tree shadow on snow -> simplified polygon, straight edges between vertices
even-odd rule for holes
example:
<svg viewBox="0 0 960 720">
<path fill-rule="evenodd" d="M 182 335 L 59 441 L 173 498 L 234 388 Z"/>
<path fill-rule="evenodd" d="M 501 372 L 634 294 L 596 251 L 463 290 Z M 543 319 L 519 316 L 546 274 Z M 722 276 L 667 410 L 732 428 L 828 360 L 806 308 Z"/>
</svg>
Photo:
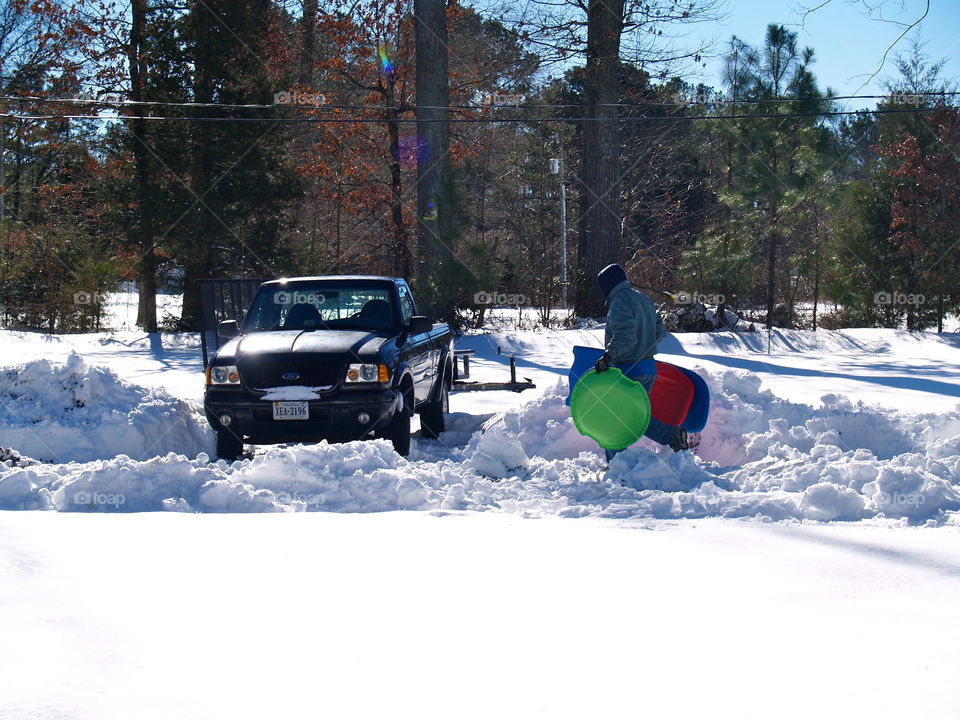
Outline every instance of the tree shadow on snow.
<svg viewBox="0 0 960 720">
<path fill-rule="evenodd" d="M 801 528 L 774 528 L 775 532 L 788 539 L 816 544 L 870 557 L 874 559 L 922 569 L 939 574 L 960 578 L 960 563 L 955 562 L 922 552 L 900 550 L 877 544 L 840 537 L 807 527 Z"/>
<path fill-rule="evenodd" d="M 820 378 L 829 377 L 901 389 L 926 392 L 949 397 L 960 397 L 960 385 L 922 378 L 902 377 L 884 377 L 833 372 L 820 369 L 807 369 L 781 365 L 769 362 L 719 355 L 700 355 L 695 356 L 725 366 L 746 370 L 754 373 L 763 372 L 784 376 L 813 377 Z"/>
</svg>

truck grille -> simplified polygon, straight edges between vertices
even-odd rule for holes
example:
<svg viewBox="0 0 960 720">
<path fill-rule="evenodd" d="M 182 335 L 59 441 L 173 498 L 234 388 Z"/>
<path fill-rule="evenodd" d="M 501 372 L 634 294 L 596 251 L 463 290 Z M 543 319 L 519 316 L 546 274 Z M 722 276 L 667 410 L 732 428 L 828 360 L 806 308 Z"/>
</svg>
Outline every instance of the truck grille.
<svg viewBox="0 0 960 720">
<path fill-rule="evenodd" d="M 298 363 L 275 363 L 263 362 L 240 365 L 239 370 L 241 376 L 247 385 L 256 389 L 270 388 L 286 386 L 302 386 L 315 387 L 336 385 L 345 371 L 343 366 L 338 364 Z M 299 377 L 282 377 L 294 373 Z"/>
</svg>

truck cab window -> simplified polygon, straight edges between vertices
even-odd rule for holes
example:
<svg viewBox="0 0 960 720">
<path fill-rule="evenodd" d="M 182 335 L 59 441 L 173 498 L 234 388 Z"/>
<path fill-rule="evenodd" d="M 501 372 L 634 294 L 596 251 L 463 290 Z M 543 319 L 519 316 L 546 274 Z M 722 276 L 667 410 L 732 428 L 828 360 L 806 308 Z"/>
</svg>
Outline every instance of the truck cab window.
<svg viewBox="0 0 960 720">
<path fill-rule="evenodd" d="M 414 314 L 414 308 L 412 299 L 408 287 L 404 282 L 398 285 L 399 300 L 403 325 L 409 324 Z"/>
</svg>

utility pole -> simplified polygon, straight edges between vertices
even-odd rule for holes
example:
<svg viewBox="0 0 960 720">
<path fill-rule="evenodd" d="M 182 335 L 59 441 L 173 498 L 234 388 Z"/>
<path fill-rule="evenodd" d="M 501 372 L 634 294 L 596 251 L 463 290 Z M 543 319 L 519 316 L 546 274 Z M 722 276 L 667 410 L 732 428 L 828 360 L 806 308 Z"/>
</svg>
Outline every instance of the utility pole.
<svg viewBox="0 0 960 720">
<path fill-rule="evenodd" d="M 550 158 L 550 168 L 551 174 L 557 174 L 560 178 L 560 183 L 561 245 L 562 274 L 561 295 L 561 304 L 564 309 L 568 308 L 568 255 L 567 232 L 566 195 L 566 190 L 564 170 L 562 158 Z"/>
</svg>

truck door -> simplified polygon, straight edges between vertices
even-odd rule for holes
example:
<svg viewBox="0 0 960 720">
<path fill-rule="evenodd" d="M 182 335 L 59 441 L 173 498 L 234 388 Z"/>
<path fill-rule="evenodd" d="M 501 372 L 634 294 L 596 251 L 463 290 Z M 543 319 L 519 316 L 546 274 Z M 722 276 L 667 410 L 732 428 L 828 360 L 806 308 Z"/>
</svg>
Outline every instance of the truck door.
<svg viewBox="0 0 960 720">
<path fill-rule="evenodd" d="M 422 402 L 428 398 L 432 383 L 431 345 L 433 344 L 429 333 L 409 336 L 406 349 L 407 359 L 414 381 L 414 394 L 417 401 Z M 415 307 L 409 288 L 405 282 L 401 281 L 397 285 L 402 321 L 405 326 L 409 325 L 411 319 L 416 313 Z"/>
</svg>

